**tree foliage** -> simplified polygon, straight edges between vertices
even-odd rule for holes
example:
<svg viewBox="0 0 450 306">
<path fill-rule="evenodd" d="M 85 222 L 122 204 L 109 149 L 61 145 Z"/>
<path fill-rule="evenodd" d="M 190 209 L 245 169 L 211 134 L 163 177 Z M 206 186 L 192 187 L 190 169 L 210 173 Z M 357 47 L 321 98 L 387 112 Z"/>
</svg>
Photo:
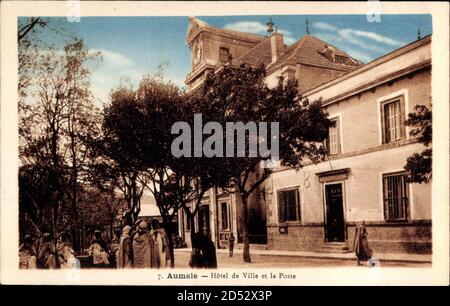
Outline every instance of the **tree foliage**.
<svg viewBox="0 0 450 306">
<path fill-rule="evenodd" d="M 310 103 L 302 98 L 298 91 L 298 85 L 296 81 L 280 79 L 278 85 L 271 89 L 264 83 L 265 73 L 265 67 L 255 68 L 243 66 L 238 68 L 227 65 L 215 74 L 210 74 L 205 83 L 203 93 L 204 105 L 211 105 L 215 110 L 210 113 L 214 120 L 225 126 L 226 122 L 253 122 L 257 124 L 263 122 L 279 122 L 279 156 L 281 165 L 299 168 L 304 161 L 317 162 L 326 154 L 322 142 L 327 136 L 331 121 L 327 119 L 327 115 L 322 109 L 320 101 Z M 255 157 L 250 157 L 247 153 L 246 157 L 228 157 L 224 159 L 224 165 L 220 168 L 229 172 L 225 177 L 230 177 L 229 186 L 236 188 L 240 195 L 243 203 L 243 219 L 242 223 L 244 248 L 243 258 L 245 262 L 250 262 L 248 223 L 248 198 L 271 174 L 271 168 L 261 168 L 262 163 L 269 160 L 272 156 L 264 157 L 259 154 Z M 246 149 L 250 144 L 250 138 L 246 135 Z M 270 127 L 267 135 L 271 134 Z"/>
<path fill-rule="evenodd" d="M 90 149 L 89 140 L 99 133 L 98 119 L 100 110 L 94 105 L 90 87 L 90 74 L 87 62 L 99 59 L 99 54 L 90 53 L 81 40 L 74 40 L 67 43 L 62 50 L 51 47 L 41 50 L 34 55 L 32 69 L 28 71 L 30 82 L 26 86 L 31 95 L 20 101 L 19 114 L 19 133 L 20 137 L 19 148 L 21 166 L 19 173 L 22 212 L 27 212 L 36 224 L 51 225 L 50 231 L 55 232 L 58 228 L 75 226 L 78 221 L 78 196 L 80 188 L 87 182 L 87 161 Z"/>
<path fill-rule="evenodd" d="M 432 111 L 426 105 L 416 105 L 413 113 L 408 114 L 408 119 L 405 123 L 406 125 L 411 127 L 409 134 L 422 144 L 428 148 L 419 153 L 415 153 L 408 157 L 406 165 L 404 167 L 407 172 L 407 181 L 415 183 L 429 183 L 432 179 Z"/>
</svg>

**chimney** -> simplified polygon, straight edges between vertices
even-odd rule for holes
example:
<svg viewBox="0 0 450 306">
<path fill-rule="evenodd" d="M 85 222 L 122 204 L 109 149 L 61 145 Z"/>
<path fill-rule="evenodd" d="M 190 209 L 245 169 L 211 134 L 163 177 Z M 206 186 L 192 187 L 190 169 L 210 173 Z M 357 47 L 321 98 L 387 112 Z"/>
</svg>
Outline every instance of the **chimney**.
<svg viewBox="0 0 450 306">
<path fill-rule="evenodd" d="M 328 45 L 325 45 L 325 50 L 323 51 L 324 53 L 328 58 L 328 59 L 334 63 L 335 61 L 336 54 L 336 50 L 332 47 Z"/>
<path fill-rule="evenodd" d="M 280 59 L 280 58 L 284 53 L 284 48 L 283 35 L 279 33 L 275 32 L 270 37 L 271 52 L 272 58 L 272 63 L 274 63 Z"/>
</svg>

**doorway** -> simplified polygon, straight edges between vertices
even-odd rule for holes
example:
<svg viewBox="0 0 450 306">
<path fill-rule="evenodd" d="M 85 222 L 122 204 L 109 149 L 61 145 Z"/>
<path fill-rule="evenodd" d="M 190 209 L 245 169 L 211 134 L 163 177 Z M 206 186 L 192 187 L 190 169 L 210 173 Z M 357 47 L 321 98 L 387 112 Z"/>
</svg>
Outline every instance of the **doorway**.
<svg viewBox="0 0 450 306">
<path fill-rule="evenodd" d="M 326 217 L 326 238 L 327 242 L 345 242 L 345 225 L 343 203 L 343 190 L 342 183 L 333 183 L 331 184 L 325 184 L 325 195 Z"/>
</svg>

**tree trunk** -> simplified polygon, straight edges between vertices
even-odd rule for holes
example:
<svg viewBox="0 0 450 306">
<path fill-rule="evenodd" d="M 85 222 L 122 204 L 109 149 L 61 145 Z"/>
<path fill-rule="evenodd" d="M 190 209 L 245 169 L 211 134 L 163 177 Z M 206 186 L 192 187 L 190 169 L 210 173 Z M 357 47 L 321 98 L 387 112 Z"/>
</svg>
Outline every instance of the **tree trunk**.
<svg viewBox="0 0 450 306">
<path fill-rule="evenodd" d="M 133 225 L 137 220 L 140 212 L 140 199 L 138 196 L 137 188 L 136 175 L 134 175 L 132 179 L 131 186 L 131 198 L 132 204 L 131 213 L 132 221 Z"/>
<path fill-rule="evenodd" d="M 167 234 L 167 236 L 169 244 L 169 249 L 170 263 L 170 267 L 173 268 L 175 267 L 174 247 L 173 239 L 171 229 L 170 223 L 166 222 L 164 222 L 164 228 Z"/>
<path fill-rule="evenodd" d="M 194 250 L 193 246 L 193 242 L 195 235 L 195 215 L 191 212 L 187 212 L 187 222 L 189 222 L 190 226 L 190 233 L 191 247 L 192 251 Z"/>
<path fill-rule="evenodd" d="M 251 263 L 250 250 L 249 236 L 248 225 L 248 196 L 241 196 L 243 204 L 243 220 L 242 224 L 243 236 L 243 261 L 247 263 Z"/>
</svg>

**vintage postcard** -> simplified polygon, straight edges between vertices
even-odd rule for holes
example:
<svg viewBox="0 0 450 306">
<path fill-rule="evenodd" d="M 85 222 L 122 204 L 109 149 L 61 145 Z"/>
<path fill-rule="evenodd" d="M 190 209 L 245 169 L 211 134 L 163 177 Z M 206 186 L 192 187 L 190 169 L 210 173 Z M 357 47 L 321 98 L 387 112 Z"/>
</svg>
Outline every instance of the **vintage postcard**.
<svg viewBox="0 0 450 306">
<path fill-rule="evenodd" d="M 197 2 L 73 1 L 2 1 L 1 10 L 1 283 L 9 284 L 264 285 L 406 285 L 448 285 L 449 269 L 449 142 L 449 3 L 364 1 L 344 3 L 282 2 Z"/>
</svg>

